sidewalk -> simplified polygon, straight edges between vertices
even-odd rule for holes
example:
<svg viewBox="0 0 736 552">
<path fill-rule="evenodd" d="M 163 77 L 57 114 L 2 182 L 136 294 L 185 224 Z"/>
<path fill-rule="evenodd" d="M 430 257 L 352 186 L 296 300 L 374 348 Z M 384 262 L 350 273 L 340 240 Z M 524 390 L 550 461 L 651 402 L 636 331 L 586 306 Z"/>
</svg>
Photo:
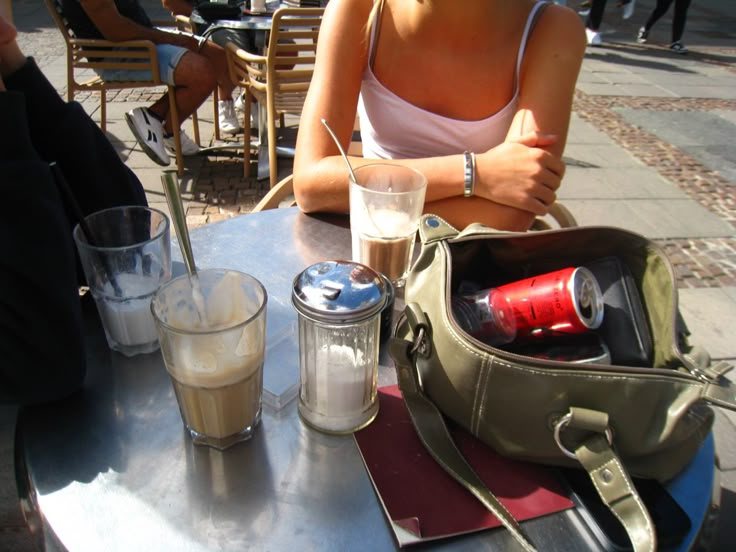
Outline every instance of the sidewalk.
<svg viewBox="0 0 736 552">
<path fill-rule="evenodd" d="M 693 0 L 683 40 L 691 54 L 679 57 L 668 50 L 671 28 L 671 10 L 654 26 L 648 44 L 638 45 L 634 37 L 655 4 L 654 0 L 638 0 L 633 18 L 623 22 L 615 0 L 609 0 L 601 29 L 604 46 L 587 50 L 576 92 L 566 154 L 567 172 L 559 197 L 582 224 L 609 225 L 627 228 L 659 241 L 668 251 L 677 271 L 682 312 L 691 330 L 693 342 L 703 345 L 717 359 L 736 360 L 736 341 L 730 335 L 736 327 L 736 68 L 736 3 L 732 0 Z M 189 223 L 192 227 L 248 212 L 268 188 L 268 180 L 243 179 L 241 159 L 221 157 L 187 159 L 183 188 Z M 34 57 L 61 94 L 66 94 L 65 46 L 41 0 L 12 0 L 22 48 Z M 160 183 L 160 169 L 140 150 L 122 118 L 131 107 L 148 104 L 161 90 L 134 90 L 111 95 L 108 100 L 108 128 L 110 139 L 144 184 L 150 204 L 167 211 Z M 736 512 L 736 414 L 718 410 L 715 436 L 721 471 L 721 524 L 713 542 L 713 550 L 731 550 L 736 539 L 736 527 L 728 522 Z M 0 549 L 29 550 L 19 530 L 11 530 L 15 506 L 9 489 L 12 465 L 4 466 L 9 451 L 0 447 Z M 212 103 L 206 102 L 199 111 L 202 137 L 210 143 L 212 135 Z M 77 99 L 94 118 L 98 116 L 99 98 L 79 95 Z M 142 0 L 153 19 L 167 16 L 157 0 Z M 9 440 L 13 431 L 0 425 L 0 442 Z M 290 172 L 289 159 L 280 163 L 284 175 Z M 5 205 L 11 209 L 23 209 L 23 205 Z"/>
</svg>

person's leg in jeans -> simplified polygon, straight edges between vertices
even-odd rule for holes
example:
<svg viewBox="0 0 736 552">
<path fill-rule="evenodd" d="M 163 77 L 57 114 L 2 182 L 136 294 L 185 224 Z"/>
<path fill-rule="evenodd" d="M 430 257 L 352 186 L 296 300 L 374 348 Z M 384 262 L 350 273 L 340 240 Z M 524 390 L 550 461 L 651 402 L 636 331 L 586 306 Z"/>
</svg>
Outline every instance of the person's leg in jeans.
<svg viewBox="0 0 736 552">
<path fill-rule="evenodd" d="M 258 51 L 255 45 L 255 33 L 251 30 L 229 29 L 220 29 L 211 34 L 210 39 L 216 44 L 223 48 L 230 42 L 242 49 L 251 53 L 257 54 Z M 217 90 L 220 94 L 218 105 L 220 130 L 226 132 L 233 134 L 239 132 L 242 128 L 236 114 L 236 110 L 243 111 L 242 106 L 243 96 L 239 95 L 237 101 L 233 103 L 228 96 L 222 96 L 222 90 Z"/>
<path fill-rule="evenodd" d="M 598 31 L 601 24 L 607 0 L 593 0 L 592 3 L 591 8 L 586 20 L 586 36 L 588 45 L 597 46 L 602 43 L 601 37 Z"/>
<path fill-rule="evenodd" d="M 175 87 L 175 97 L 180 123 L 187 119 L 209 96 L 217 83 L 212 65 L 204 56 L 187 51 L 181 57 L 173 70 L 173 83 Z M 148 109 L 162 118 L 164 130 L 168 136 L 173 133 L 173 129 L 167 95 L 165 100 L 160 100 Z M 167 83 L 172 84 L 166 78 L 162 76 Z"/>
<path fill-rule="evenodd" d="M 673 0 L 657 0 L 655 7 L 648 18 L 644 26 L 640 28 L 637 37 L 637 42 L 642 43 L 647 43 L 649 33 L 651 29 L 655 24 L 667 11 Z"/>
<path fill-rule="evenodd" d="M 206 99 L 217 85 L 220 99 L 229 102 L 232 108 L 232 96 L 234 85 L 229 77 L 226 58 L 224 50 L 219 46 L 210 42 L 205 42 L 199 52 L 186 51 L 180 58 L 172 56 L 172 62 L 168 70 L 172 77 L 167 77 L 163 67 L 161 71 L 162 79 L 169 84 L 175 84 L 177 103 L 181 121 L 190 116 Z M 161 99 L 149 109 L 164 121 L 164 130 L 168 136 L 172 132 L 168 106 L 168 99 Z M 157 48 L 160 52 L 162 48 L 179 48 L 174 46 L 160 45 Z M 230 132 L 237 132 L 238 128 L 229 128 L 223 129 Z"/>
<path fill-rule="evenodd" d="M 173 86 L 180 124 L 194 112 L 208 97 L 216 85 L 214 70 L 208 59 L 203 56 L 180 47 L 167 44 L 156 45 L 161 81 Z M 174 153 L 173 132 L 168 93 L 147 108 L 136 108 L 126 114 L 126 121 L 141 147 L 153 161 L 164 166 L 170 163 L 169 152 Z M 147 80 L 151 78 L 150 72 L 145 71 L 123 72 L 103 72 L 103 78 L 110 80 Z M 200 148 L 182 132 L 181 137 L 183 155 L 195 155 Z"/>
<path fill-rule="evenodd" d="M 592 0 L 592 4 L 586 22 L 586 28 L 590 29 L 594 31 L 598 31 L 601 24 L 607 0 Z"/>
<path fill-rule="evenodd" d="M 207 59 L 211 65 L 213 69 L 218 88 L 218 95 L 220 99 L 228 102 L 232 102 L 232 96 L 235 86 L 230 78 L 225 50 L 220 46 L 208 40 L 200 50 L 199 54 Z"/>
<path fill-rule="evenodd" d="M 645 23 L 644 28 L 648 33 L 654 25 L 667 11 L 672 3 L 673 0 L 657 0 L 656 6 Z"/>
<path fill-rule="evenodd" d="M 686 23 L 688 10 L 691 2 L 691 0 L 675 0 L 675 5 L 673 17 L 672 32 L 672 44 L 677 43 L 681 41 L 684 31 Z"/>
</svg>

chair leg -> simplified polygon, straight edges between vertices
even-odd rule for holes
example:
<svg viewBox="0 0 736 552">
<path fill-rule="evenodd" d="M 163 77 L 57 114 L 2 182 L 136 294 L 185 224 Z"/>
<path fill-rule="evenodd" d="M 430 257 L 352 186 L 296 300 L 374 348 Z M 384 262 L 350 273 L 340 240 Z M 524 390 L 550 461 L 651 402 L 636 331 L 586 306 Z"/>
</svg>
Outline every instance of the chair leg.
<svg viewBox="0 0 736 552">
<path fill-rule="evenodd" d="M 267 135 L 269 155 L 269 170 L 270 188 L 272 188 L 278 183 L 278 160 L 276 148 L 277 143 L 276 120 L 276 114 L 272 99 L 269 96 L 267 118 L 268 131 Z"/>
<path fill-rule="evenodd" d="M 197 145 L 201 147 L 199 127 L 198 120 L 198 116 L 196 110 L 191 115 L 193 131 L 194 140 Z"/>
<path fill-rule="evenodd" d="M 71 54 L 68 50 L 67 55 L 67 96 L 68 102 L 74 101 L 75 92 L 74 71 L 71 56 Z"/>
<path fill-rule="evenodd" d="M 250 122 L 252 105 L 251 104 L 251 98 L 246 89 L 244 92 L 244 114 L 243 147 L 243 174 L 244 178 L 248 178 L 250 175 L 250 147 L 251 133 Z"/>
<path fill-rule="evenodd" d="M 219 94 L 216 86 L 213 93 L 213 98 L 214 134 L 215 140 L 220 141 L 219 115 L 219 108 L 218 104 L 219 98 Z"/>
<path fill-rule="evenodd" d="M 100 92 L 100 127 L 103 133 L 107 132 L 106 131 L 106 90 L 103 88 Z"/>
<path fill-rule="evenodd" d="M 181 146 L 180 125 L 177 105 L 175 96 L 174 87 L 168 86 L 170 112 L 176 155 L 176 159 L 177 173 L 180 178 L 183 176 L 183 159 Z"/>
</svg>

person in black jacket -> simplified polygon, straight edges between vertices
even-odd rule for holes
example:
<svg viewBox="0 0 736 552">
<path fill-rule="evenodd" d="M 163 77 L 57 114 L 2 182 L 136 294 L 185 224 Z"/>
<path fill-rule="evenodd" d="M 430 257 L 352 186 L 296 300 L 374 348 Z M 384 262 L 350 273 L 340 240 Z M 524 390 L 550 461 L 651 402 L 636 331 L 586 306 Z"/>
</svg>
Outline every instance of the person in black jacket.
<svg viewBox="0 0 736 552">
<path fill-rule="evenodd" d="M 146 204 L 145 193 L 137 177 L 124 164 L 108 140 L 79 104 L 64 102 L 32 60 L 23 54 L 15 41 L 16 29 L 0 15 L 0 189 L 7 206 L 0 220 L 0 243 L 4 244 L 0 264 L 0 404 L 32 404 L 60 399 L 80 388 L 84 380 L 86 367 L 79 286 L 81 282 L 72 232 L 79 215 L 118 205 Z"/>
</svg>

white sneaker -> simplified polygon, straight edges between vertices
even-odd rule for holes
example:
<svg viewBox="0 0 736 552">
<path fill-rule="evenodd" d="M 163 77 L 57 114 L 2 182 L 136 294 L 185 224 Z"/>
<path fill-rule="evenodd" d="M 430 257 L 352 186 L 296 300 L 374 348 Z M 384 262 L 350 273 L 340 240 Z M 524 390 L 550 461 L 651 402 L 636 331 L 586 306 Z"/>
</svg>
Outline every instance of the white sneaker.
<svg viewBox="0 0 736 552">
<path fill-rule="evenodd" d="M 219 126 L 220 130 L 231 134 L 235 134 L 242 130 L 237 116 L 235 110 L 234 102 L 231 100 L 218 100 Z"/>
<path fill-rule="evenodd" d="M 629 2 L 623 5 L 623 7 L 622 18 L 625 20 L 629 19 L 633 14 L 635 9 L 636 0 L 630 0 Z"/>
<path fill-rule="evenodd" d="M 600 32 L 587 28 L 586 29 L 587 44 L 591 46 L 600 46 L 602 43 Z"/>
<path fill-rule="evenodd" d="M 235 110 L 239 113 L 244 113 L 244 94 L 240 94 L 234 102 L 234 106 Z M 258 128 L 257 114 L 257 109 L 254 108 L 254 106 L 251 106 L 250 119 L 250 128 L 253 129 Z"/>
<path fill-rule="evenodd" d="M 168 166 L 170 163 L 170 158 L 165 148 L 165 141 L 163 127 L 162 123 L 156 118 L 150 114 L 146 108 L 136 108 L 124 114 L 126 121 L 131 131 L 144 152 L 156 163 L 163 166 Z"/>
<path fill-rule="evenodd" d="M 234 102 L 234 107 L 237 112 L 242 113 L 244 112 L 244 94 L 242 93 L 238 95 L 238 96 Z"/>
<path fill-rule="evenodd" d="M 180 139 L 183 156 L 192 156 L 198 154 L 201 148 L 192 140 L 188 136 L 183 129 L 180 132 Z M 173 133 L 172 135 L 164 138 L 164 145 L 169 154 L 175 157 L 176 153 L 175 144 Z"/>
</svg>

